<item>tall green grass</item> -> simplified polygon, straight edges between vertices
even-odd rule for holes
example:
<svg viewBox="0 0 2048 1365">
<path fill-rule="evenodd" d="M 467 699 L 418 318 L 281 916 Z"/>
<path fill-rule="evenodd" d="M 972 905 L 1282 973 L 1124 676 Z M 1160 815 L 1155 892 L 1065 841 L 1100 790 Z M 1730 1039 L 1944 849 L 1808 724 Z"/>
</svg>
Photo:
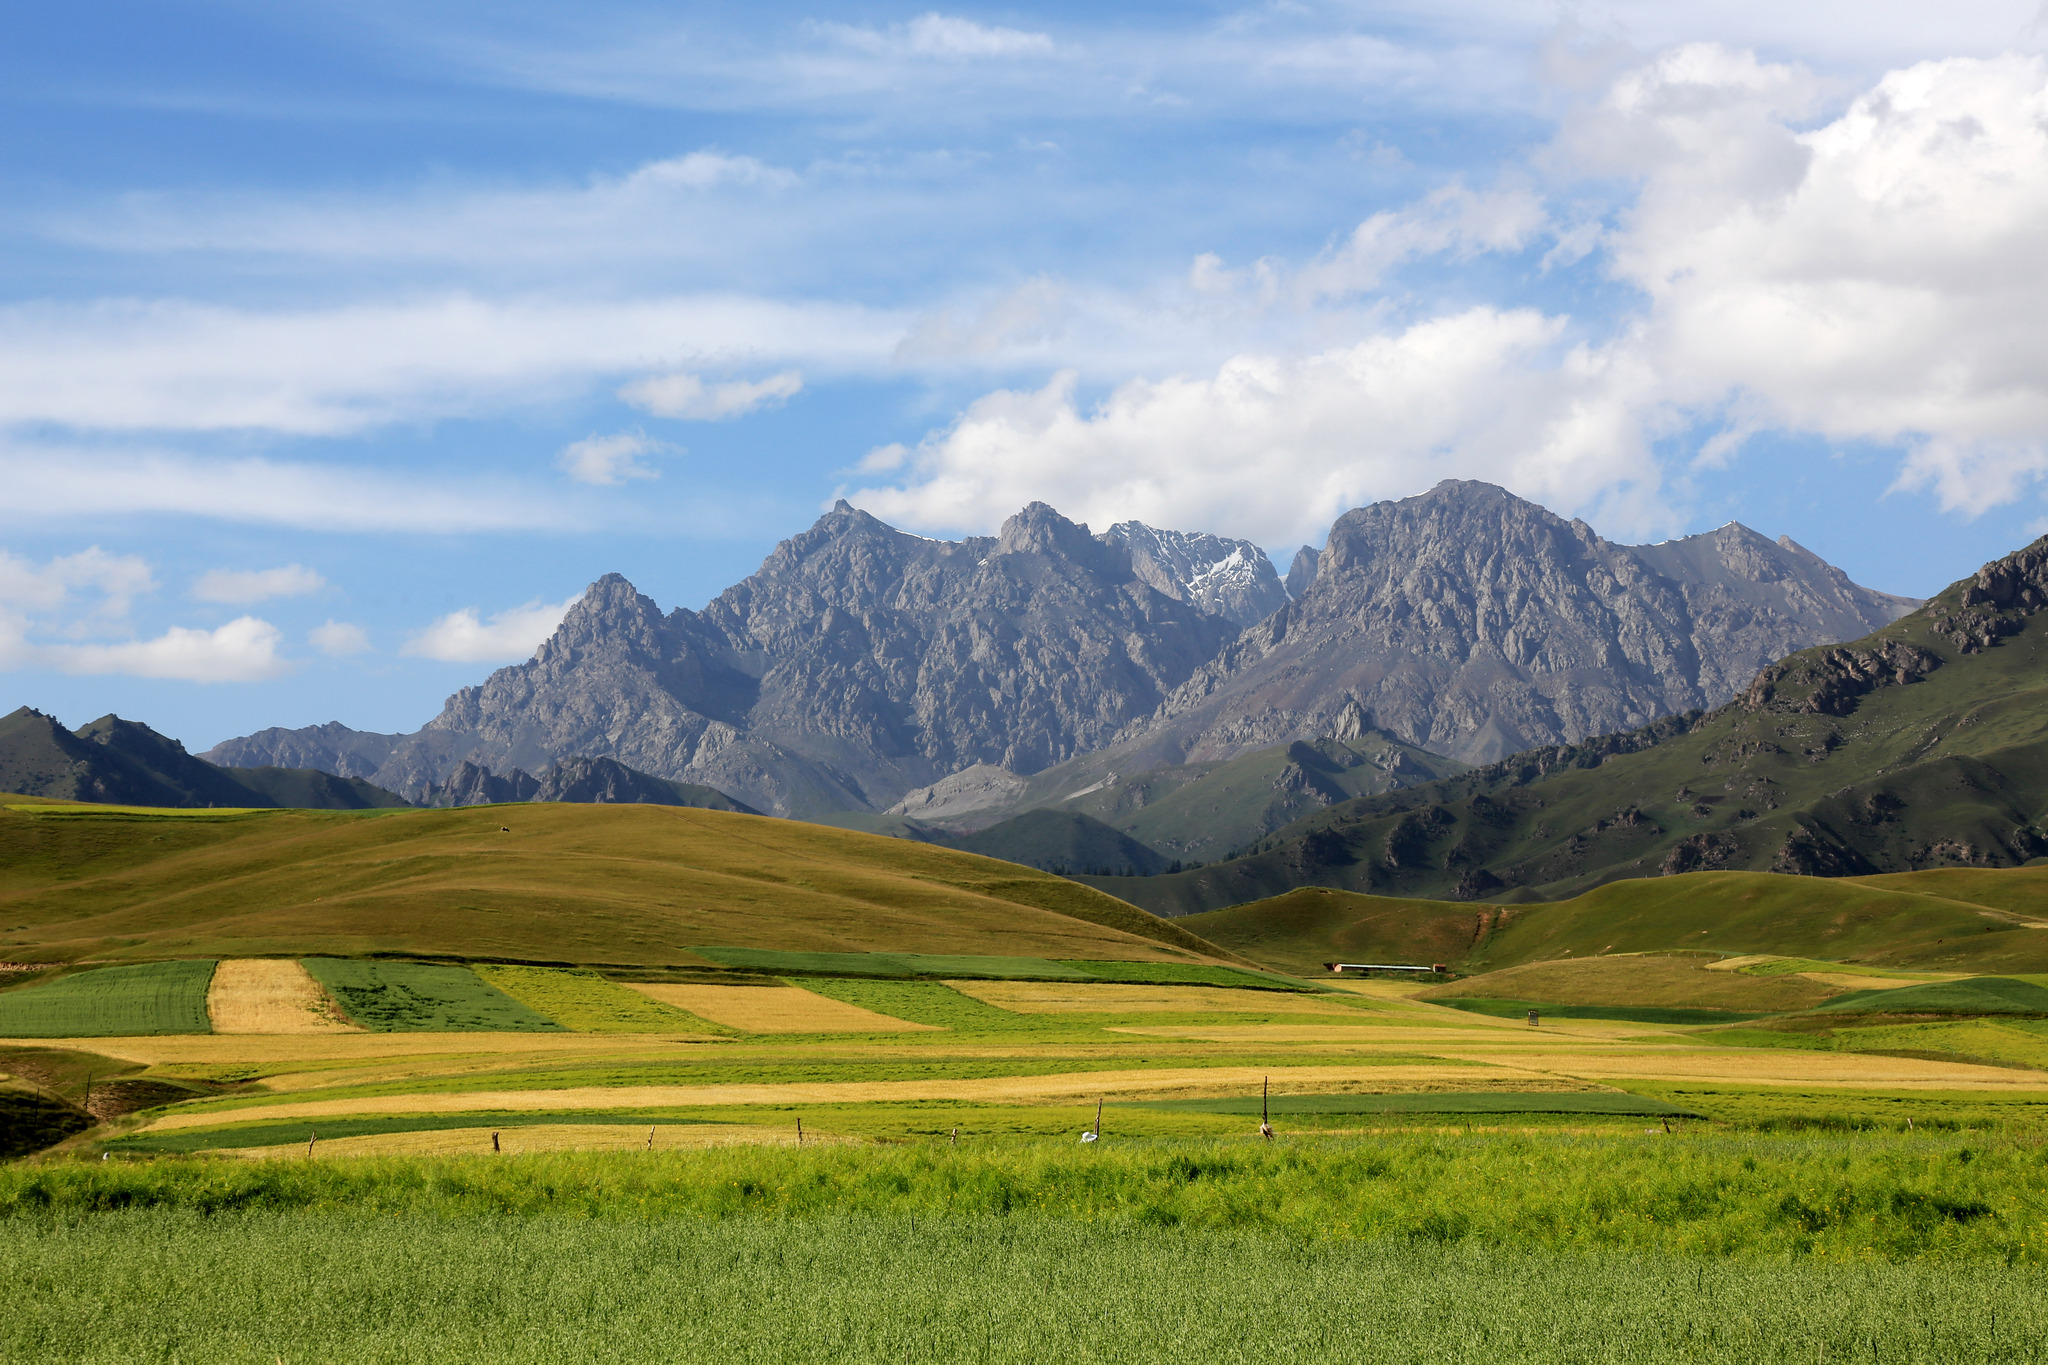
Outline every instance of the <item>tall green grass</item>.
<svg viewBox="0 0 2048 1365">
<path fill-rule="evenodd" d="M 260 1212 L 220 1215 L 144 1210 L 14 1222 L 0 1238 L 0 1281 L 11 1289 L 0 1322 L 0 1361 L 438 1364 L 446 1362 L 912 1362 L 1215 1362 L 1417 1362 L 1421 1365 L 1827 1362 L 1963 1365 L 2038 1359 L 2048 1332 L 2048 1284 L 2034 1267 L 1714 1262 L 1610 1252 L 1559 1255 L 1408 1239 L 1337 1245 L 1260 1232 L 1204 1233 L 1129 1225 L 1078 1226 L 1058 1219 L 857 1215 L 806 1219 L 587 1221 Z"/>
<path fill-rule="evenodd" d="M 506 1158 L 301 1159 L 261 1162 L 172 1158 L 146 1163 L 53 1162 L 0 1168 L 0 1215 L 46 1215 L 151 1206 L 210 1212 L 263 1209 L 461 1216 L 494 1213 L 610 1218 L 764 1215 L 1058 1216 L 1074 1223 L 1269 1232 L 1320 1241 L 1414 1238 L 1573 1250 L 1612 1248 L 1708 1255 L 2041 1262 L 2048 1237 L 2048 1154 L 2031 1142 L 1948 1138 L 1669 1138 L 1648 1136 L 1414 1134 L 1376 1139 L 1149 1141 L 1060 1142 L 724 1148 L 692 1153 L 604 1153 Z"/>
<path fill-rule="evenodd" d="M 156 962 L 99 968 L 0 993 L 0 1037 L 81 1037 L 211 1033 L 205 1001 L 216 962 L 210 959 Z"/>
</svg>

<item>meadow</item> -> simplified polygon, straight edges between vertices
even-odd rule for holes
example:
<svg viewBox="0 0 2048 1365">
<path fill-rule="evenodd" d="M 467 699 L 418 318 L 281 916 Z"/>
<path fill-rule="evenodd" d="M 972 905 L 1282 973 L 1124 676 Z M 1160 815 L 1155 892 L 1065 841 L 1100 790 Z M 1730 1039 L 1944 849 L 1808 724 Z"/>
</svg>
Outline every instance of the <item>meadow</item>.
<svg viewBox="0 0 2048 1365">
<path fill-rule="evenodd" d="M 0 1037 L 55 1038 L 98 1035 L 195 1034 L 211 1030 L 205 1004 L 215 962 L 205 960 L 154 962 L 107 968 L 59 977 L 0 994 Z"/>
</svg>

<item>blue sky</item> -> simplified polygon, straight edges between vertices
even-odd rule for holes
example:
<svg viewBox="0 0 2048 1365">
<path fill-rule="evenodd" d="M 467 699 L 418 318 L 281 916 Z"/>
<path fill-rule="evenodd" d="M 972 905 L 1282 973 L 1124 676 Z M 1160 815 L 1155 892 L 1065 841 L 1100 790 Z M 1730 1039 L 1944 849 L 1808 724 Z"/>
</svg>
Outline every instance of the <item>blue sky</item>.
<svg viewBox="0 0 2048 1365">
<path fill-rule="evenodd" d="M 2048 82 L 2038 0 L 1971 4 L 1329 4 L 971 7 L 295 3 L 52 6 L 16 14 L 0 66 L 0 532 L 0 661 L 11 698 L 79 723 L 113 709 L 201 747 L 269 724 L 414 729 L 456 688 L 523 656 L 589 580 L 617 569 L 665 606 L 700 606 L 841 494 L 921 534 L 984 532 L 1033 497 L 1097 525 L 1125 517 L 1254 538 L 1284 558 L 1348 507 L 1459 477 L 1493 479 L 1622 540 L 1664 539 L 1735 520 L 1806 543 L 1873 587 L 1922 595 L 2046 530 L 2040 478 L 2048 468 Z"/>
</svg>

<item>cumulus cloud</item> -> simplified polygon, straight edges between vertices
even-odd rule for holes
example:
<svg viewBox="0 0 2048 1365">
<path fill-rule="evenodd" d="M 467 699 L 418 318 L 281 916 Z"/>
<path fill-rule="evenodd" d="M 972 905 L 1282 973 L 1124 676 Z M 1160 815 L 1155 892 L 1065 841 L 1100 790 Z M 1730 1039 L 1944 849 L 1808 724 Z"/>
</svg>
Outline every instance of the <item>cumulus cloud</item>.
<svg viewBox="0 0 2048 1365">
<path fill-rule="evenodd" d="M 619 392 L 619 397 L 630 405 L 660 417 L 700 420 L 721 420 L 737 417 L 758 409 L 778 405 L 801 391 L 803 385 L 801 373 L 791 370 L 757 381 L 737 380 L 707 384 L 698 376 L 687 372 L 648 377 L 626 385 Z"/>
<path fill-rule="evenodd" d="M 640 463 L 641 456 L 669 451 L 674 448 L 637 432 L 588 437 L 570 444 L 558 456 L 557 465 L 575 481 L 598 486 L 615 486 L 627 480 L 659 478 L 659 471 Z"/>
<path fill-rule="evenodd" d="M 98 598 L 84 608 L 87 615 L 110 619 L 125 617 L 135 598 L 153 591 L 157 585 L 150 564 L 136 555 L 112 555 L 95 546 L 76 554 L 55 557 L 42 566 L 0 550 L 0 631 L 11 621 L 18 631 L 30 617 L 68 607 L 78 594 Z"/>
<path fill-rule="evenodd" d="M 44 645 L 33 648 L 33 662 L 72 674 L 122 674 L 136 677 L 209 683 L 262 681 L 289 672 L 291 665 L 277 653 L 283 637 L 276 627 L 256 617 L 242 616 L 214 630 L 174 627 L 154 639 L 112 643 Z"/>
<path fill-rule="evenodd" d="M 330 619 L 309 633 L 309 642 L 324 654 L 333 658 L 344 658 L 367 652 L 372 647 L 367 632 L 359 625 Z"/>
<path fill-rule="evenodd" d="M 401 649 L 402 654 L 445 662 L 498 663 L 518 662 L 528 658 L 555 631 L 571 606 L 580 600 L 580 594 L 560 603 L 532 602 L 494 614 L 486 621 L 476 607 L 466 608 L 442 616 L 409 639 Z"/>
<path fill-rule="evenodd" d="M 957 423 L 911 452 L 878 451 L 870 470 L 902 465 L 902 483 L 863 488 L 848 496 L 878 515 L 930 527 L 983 529 L 1035 498 L 1097 525 L 1132 516 L 1160 525 L 1219 529 L 1279 545 L 1317 536 L 1339 512 L 1375 497 L 1409 493 L 1443 476 L 1489 478 L 1555 506 L 1577 508 L 1616 490 L 1654 491 L 1655 478 L 1625 396 L 1639 379 L 1617 371 L 1616 360 L 1568 343 L 1561 321 L 1534 311 L 1479 308 L 1298 359 L 1247 355 L 1230 360 L 1211 375 L 1126 383 L 1093 409 L 1082 410 L 1071 373 L 1034 392 L 999 391 L 974 403 Z"/>
<path fill-rule="evenodd" d="M 324 588 L 328 584 L 322 575 L 301 565 L 294 564 L 271 569 L 250 571 L 209 570 L 194 583 L 191 594 L 196 600 L 237 605 L 246 605 L 273 598 L 308 595 Z"/>
<path fill-rule="evenodd" d="M 1928 62 L 1888 74 L 1832 121 L 1803 133 L 1787 120 L 1804 105 L 1811 81 L 1799 71 L 1705 45 L 1679 49 L 1619 82 L 1603 107 L 1573 131 L 1571 147 L 1646 165 L 1640 197 L 1608 244 L 1616 271 L 1650 299 L 1641 328 L 1627 340 L 1659 374 L 1664 398 L 1675 405 L 1731 405 L 1745 429 L 1785 428 L 1904 447 L 1903 486 L 1931 489 L 1944 507 L 1974 512 L 2010 498 L 2048 468 L 2048 254 L 2048 61 L 2032 56 Z"/>
</svg>

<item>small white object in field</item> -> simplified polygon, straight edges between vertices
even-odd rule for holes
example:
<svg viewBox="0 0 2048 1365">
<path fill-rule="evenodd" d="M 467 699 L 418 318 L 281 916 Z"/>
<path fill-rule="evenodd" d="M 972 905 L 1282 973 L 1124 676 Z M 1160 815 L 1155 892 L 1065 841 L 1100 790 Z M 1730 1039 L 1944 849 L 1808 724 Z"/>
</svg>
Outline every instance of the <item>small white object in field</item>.
<svg viewBox="0 0 2048 1365">
<path fill-rule="evenodd" d="M 1098 1133 L 1091 1131 L 1085 1131 L 1080 1138 L 1081 1143 L 1091 1143 L 1098 1140 Z"/>
</svg>

